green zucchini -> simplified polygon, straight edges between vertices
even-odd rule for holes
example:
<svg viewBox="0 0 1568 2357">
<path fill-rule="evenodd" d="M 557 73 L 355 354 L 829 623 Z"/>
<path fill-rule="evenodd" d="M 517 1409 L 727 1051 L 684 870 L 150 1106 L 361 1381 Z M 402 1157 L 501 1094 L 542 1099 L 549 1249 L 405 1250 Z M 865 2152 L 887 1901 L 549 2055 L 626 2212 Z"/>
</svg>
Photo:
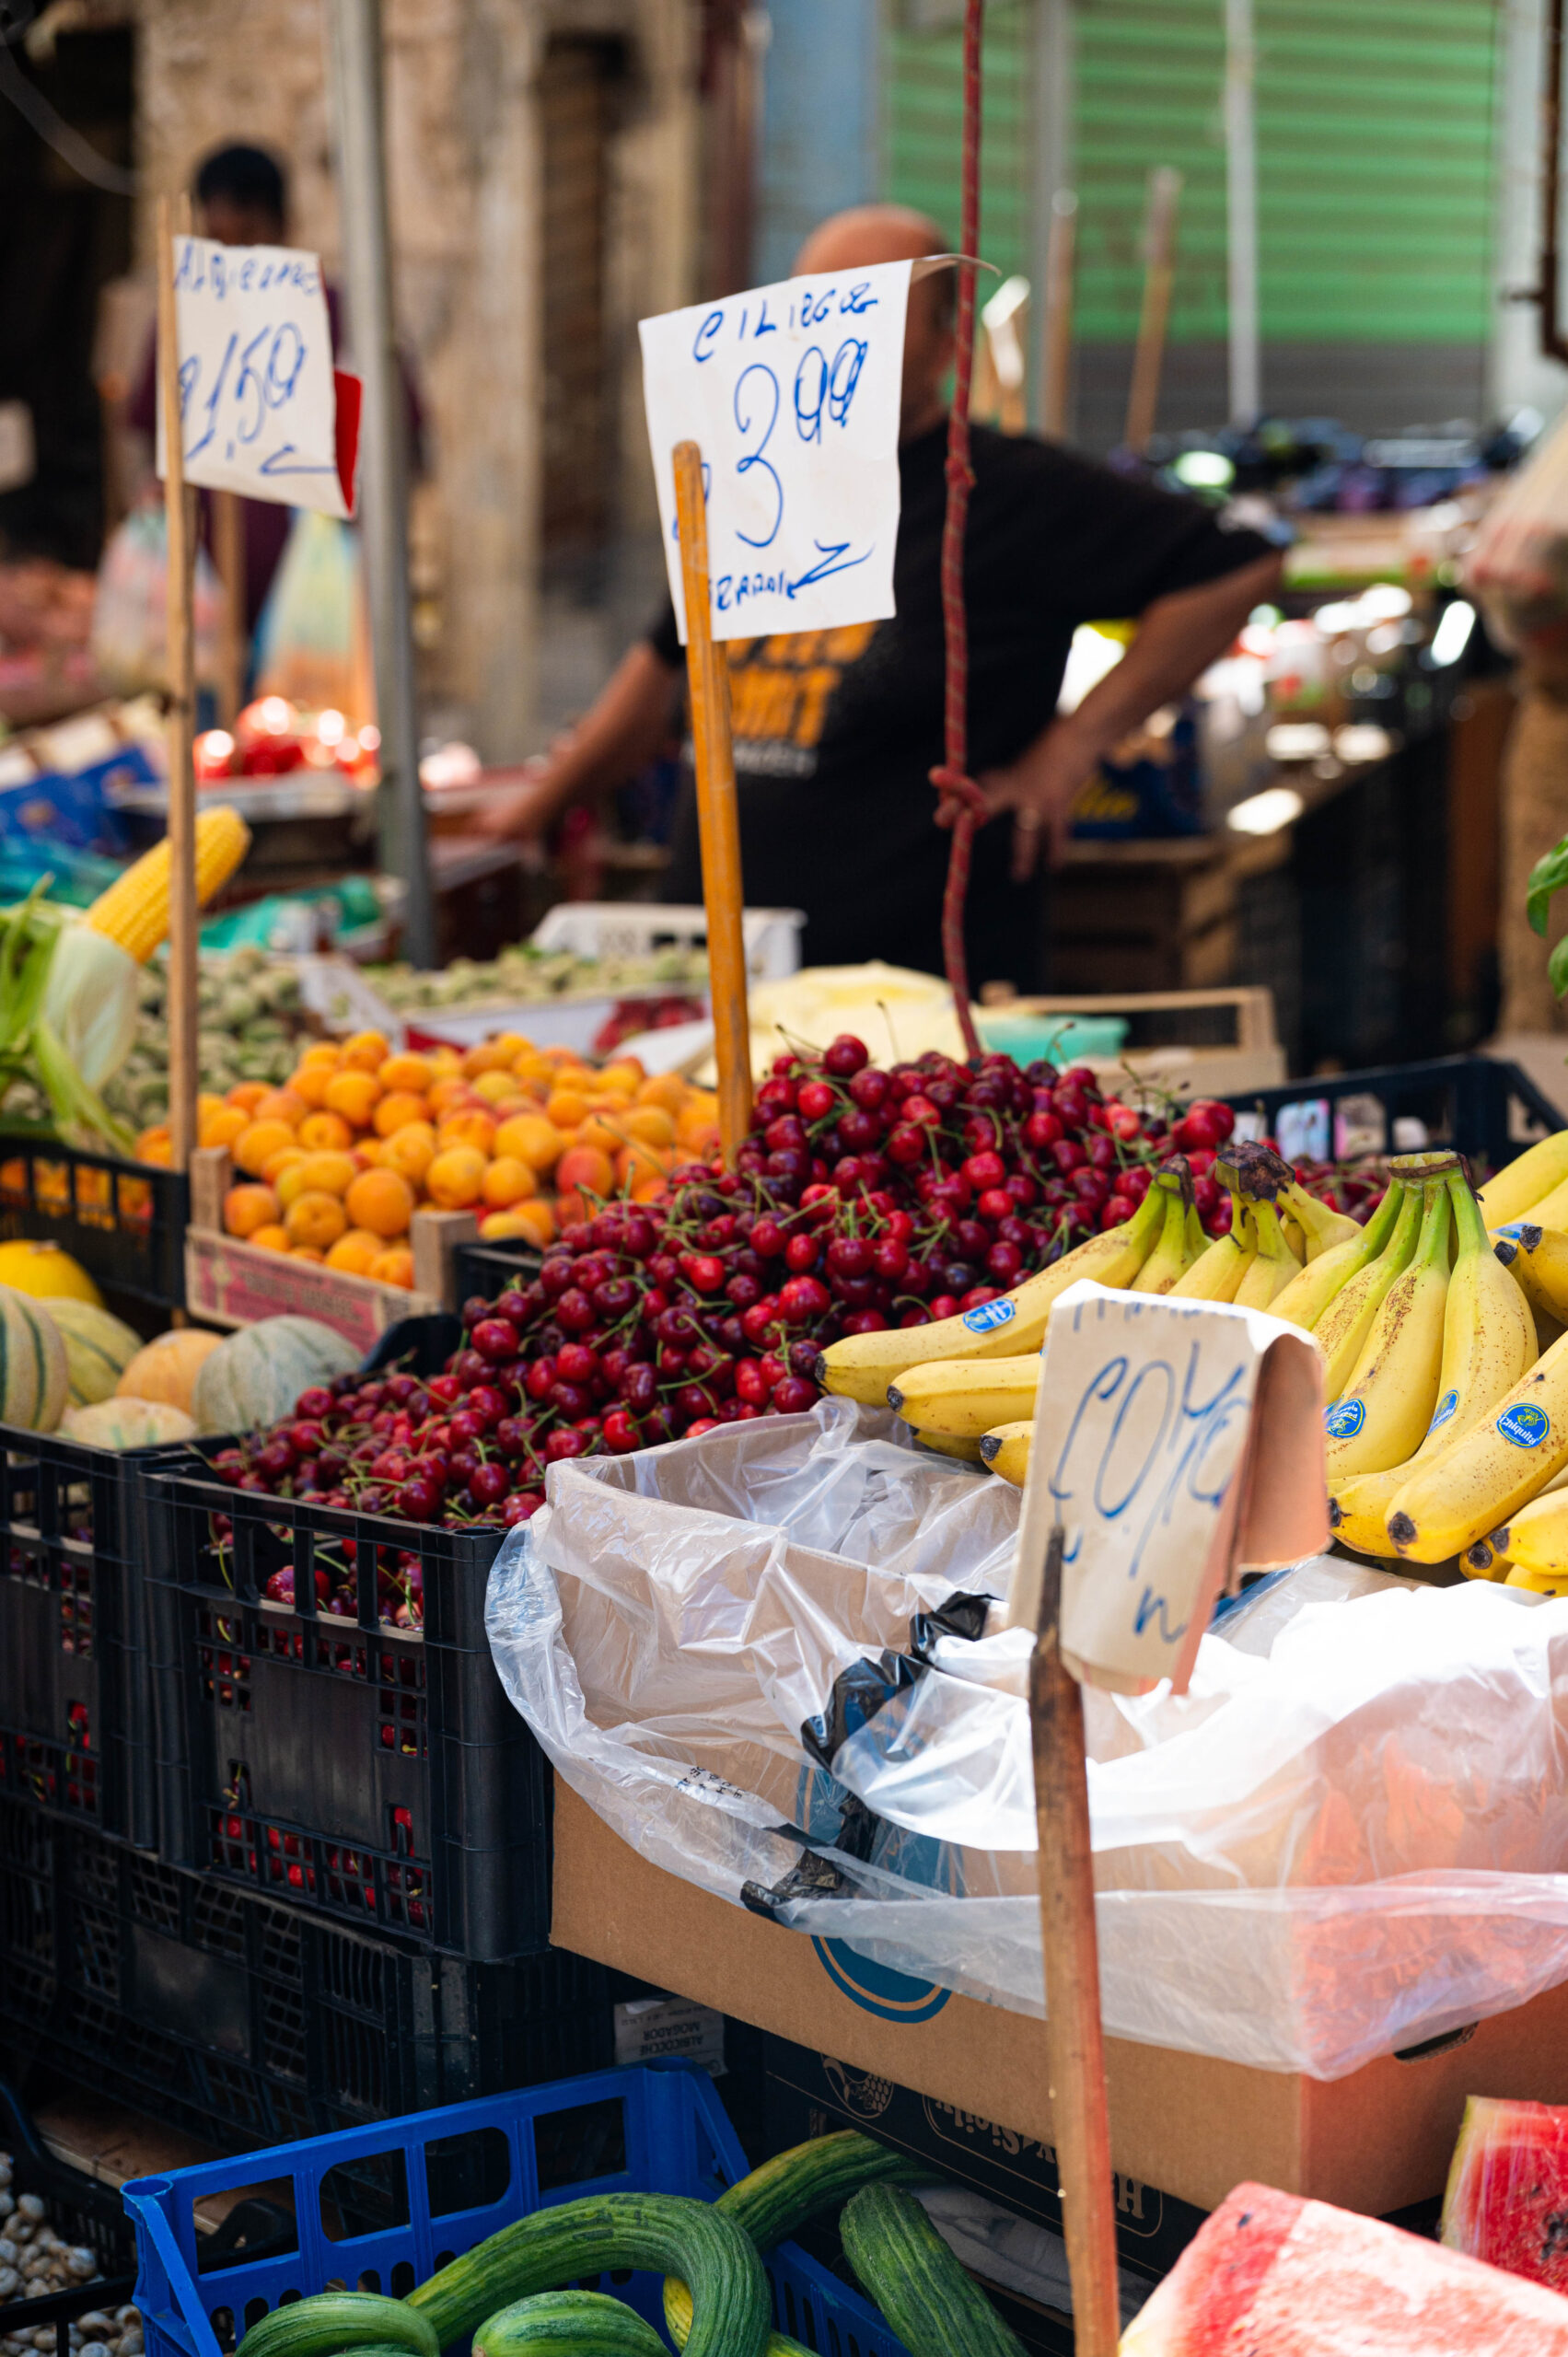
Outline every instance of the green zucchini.
<svg viewBox="0 0 1568 2357">
<path fill-rule="evenodd" d="M 842 2211 L 841 2224 L 843 2246 L 861 2283 L 912 2357 L 1024 2357 L 1023 2346 L 934 2227 L 922 2206 L 904 2189 L 872 2184 L 854 2195 Z"/>
<path fill-rule="evenodd" d="M 769 2252 L 821 2212 L 839 2209 L 849 2196 L 869 2182 L 930 2182 L 932 2172 L 857 2131 L 840 2131 L 808 2141 L 774 2157 L 721 2193 L 715 2205 L 743 2227 L 761 2253 Z M 685 2283 L 667 2278 L 664 2301 L 667 2328 L 679 2349 L 685 2349 L 691 2323 L 691 2298 Z M 777 2332 L 769 2340 L 767 2357 L 796 2357 L 800 2345 Z"/>
<path fill-rule="evenodd" d="M 531 2295 L 498 2311 L 480 2327 L 472 2342 L 472 2357 L 668 2357 L 663 2340 L 646 2321 L 622 2301 L 596 2293 L 564 2290 Z"/>
<path fill-rule="evenodd" d="M 689 2346 L 691 2357 L 761 2357 L 768 2333 L 771 2302 L 760 2256 L 748 2235 L 713 2204 L 666 2195 L 628 2193 L 594 2196 L 534 2212 L 487 2238 L 411 2293 L 406 2305 L 429 2320 L 441 2350 L 468 2340 L 498 2309 L 528 2296 L 626 2267 L 677 2274 L 692 2286 L 695 2311 Z"/>
<path fill-rule="evenodd" d="M 343 2352 L 388 2346 L 423 2357 L 440 2357 L 440 2344 L 433 2321 L 413 2312 L 406 2302 L 380 2295 L 343 2291 L 324 2293 L 282 2305 L 257 2320 L 238 2344 L 244 2357 L 343 2357 Z"/>
</svg>

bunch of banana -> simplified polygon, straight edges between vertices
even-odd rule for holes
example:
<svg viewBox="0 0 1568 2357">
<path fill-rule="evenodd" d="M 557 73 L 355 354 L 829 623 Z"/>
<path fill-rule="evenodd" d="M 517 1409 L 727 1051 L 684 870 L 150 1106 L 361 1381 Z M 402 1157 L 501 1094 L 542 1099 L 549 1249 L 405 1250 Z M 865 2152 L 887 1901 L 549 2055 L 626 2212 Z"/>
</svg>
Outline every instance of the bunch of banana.
<svg viewBox="0 0 1568 2357">
<path fill-rule="evenodd" d="M 1374 1436 L 1400 1427 L 1407 1434 L 1423 1411 L 1418 1445 L 1388 1455 L 1370 1436 L 1356 1465 L 1331 1438 L 1328 1449 L 1331 1521 L 1341 1540 L 1364 1551 L 1386 1556 L 1395 1550 L 1388 1522 L 1411 1480 L 1429 1471 L 1511 1391 L 1538 1358 L 1535 1326 L 1524 1295 L 1493 1251 L 1478 1202 L 1462 1169 L 1455 1166 L 1442 1180 L 1428 1178 L 1423 1191 L 1432 1198 L 1442 1189 L 1457 1237 L 1457 1256 L 1443 1287 L 1446 1250 L 1434 1244 L 1437 1212 L 1423 1213 L 1422 1237 L 1410 1263 L 1390 1286 L 1375 1322 L 1383 1331 L 1382 1375 L 1374 1380 Z M 1388 1329 L 1400 1300 L 1417 1302 L 1402 1333 L 1389 1346 Z M 1354 1379 L 1330 1416 L 1330 1423 L 1353 1397 L 1367 1400 Z M 1432 1295 L 1441 1289 L 1440 1328 L 1434 1349 Z M 1383 1462 L 1367 1461 L 1367 1445 Z M 1375 1345 L 1370 1338 L 1364 1357 L 1372 1359 Z"/>
<path fill-rule="evenodd" d="M 1051 1306 L 1061 1294 L 1082 1278 L 1116 1290 L 1140 1285 L 1146 1262 L 1162 1287 L 1174 1286 L 1191 1249 L 1190 1167 L 1182 1156 L 1174 1156 L 1163 1167 L 1132 1217 L 1087 1241 L 999 1298 L 962 1314 L 926 1325 L 843 1337 L 817 1359 L 816 1378 L 828 1391 L 879 1407 L 912 1370 L 940 1363 L 963 1362 L 966 1365 L 1028 1355 L 1032 1362 L 1043 1344 Z"/>
<path fill-rule="evenodd" d="M 886 1401 L 929 1445 L 958 1453 L 949 1444 L 968 1443 L 979 1462 L 981 1439 L 1001 1424 L 1032 1418 L 1040 1364 L 1040 1346 L 1026 1350 L 1018 1341 L 1007 1355 L 991 1355 L 972 1351 L 905 1365 L 885 1387 Z M 1117 1289 L 1161 1295 L 1171 1292 L 1194 1258 L 1192 1181 L 1186 1158 L 1177 1155 L 1160 1167 L 1137 1216 L 1149 1219 L 1152 1248 Z M 833 1380 L 840 1354 L 851 1347 L 847 1341 L 832 1345 L 819 1364 L 819 1377 L 832 1388 L 845 1387 Z M 1107 1285 L 1115 1282 L 1098 1268 L 1078 1265 L 1066 1283 L 1086 1274 Z M 1054 1275 L 1090 1249 L 1086 1245 L 1045 1273 Z M 916 1329 L 914 1339 L 938 1329 Z M 890 1336 L 854 1339 L 887 1341 Z"/>
</svg>

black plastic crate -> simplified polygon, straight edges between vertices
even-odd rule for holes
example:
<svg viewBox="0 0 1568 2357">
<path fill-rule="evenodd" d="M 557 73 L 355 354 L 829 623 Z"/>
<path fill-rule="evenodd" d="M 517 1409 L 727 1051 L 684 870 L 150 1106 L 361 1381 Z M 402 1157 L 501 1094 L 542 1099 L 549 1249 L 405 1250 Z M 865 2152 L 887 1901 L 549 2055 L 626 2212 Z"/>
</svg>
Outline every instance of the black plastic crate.
<svg viewBox="0 0 1568 2357">
<path fill-rule="evenodd" d="M 0 1424 L 0 1791 L 147 1847 L 157 1845 L 157 1805 L 141 1566 L 138 1479 L 145 1467 L 186 1456 L 166 1447 L 122 1453 Z"/>
<path fill-rule="evenodd" d="M 1568 1119 L 1516 1064 L 1477 1053 L 1344 1073 L 1235 1094 L 1227 1099 L 1239 1112 L 1258 1112 L 1290 1158 L 1340 1158 L 1343 1153 L 1388 1155 L 1402 1150 L 1395 1133 L 1395 1121 L 1408 1117 L 1423 1124 L 1430 1145 L 1452 1147 L 1493 1171 L 1503 1167 L 1537 1138 L 1568 1125 Z"/>
<path fill-rule="evenodd" d="M 453 1253 L 454 1298 L 459 1305 L 476 1295 L 490 1301 L 514 1284 L 524 1285 L 539 1273 L 543 1255 L 521 1237 L 491 1243 L 469 1242 L 456 1247 Z"/>
<path fill-rule="evenodd" d="M 64 2240 L 90 2249 L 98 2259 L 98 2276 L 63 2290 L 30 2299 L 0 2299 L 0 2341 L 34 2339 L 41 2330 L 53 2331 L 58 2357 L 68 2357 L 70 2326 L 75 2319 L 101 2306 L 113 2307 L 130 2302 L 136 2282 L 135 2237 L 117 2190 L 75 2168 L 48 2152 L 16 2091 L 0 2075 L 0 2149 L 12 2155 L 12 2195 L 35 2194 L 46 2203 L 48 2223 Z"/>
<path fill-rule="evenodd" d="M 160 1852 L 174 1863 L 210 1872 L 301 1907 L 483 1962 L 532 1954 L 548 1943 L 551 1790 L 545 1758 L 502 1689 L 483 1627 L 486 1580 L 504 1535 L 496 1529 L 455 1531 L 237 1491 L 203 1477 L 190 1459 L 188 1471 L 150 1470 L 143 1480 L 150 1660 L 156 1704 Z M 424 1597 L 424 1629 L 400 1631 L 379 1620 L 377 1568 L 403 1578 L 417 1562 Z M 317 1573 L 337 1574 L 351 1563 L 356 1609 L 352 1620 L 318 1608 Z M 269 1578 L 291 1571 L 297 1606 L 266 1599 Z"/>
<path fill-rule="evenodd" d="M 272 2142 L 606 2067 L 614 2058 L 610 1978 L 602 1967 L 556 1950 L 504 1963 L 476 1964 L 323 1922 L 0 1803 L 0 2043 L 17 2062 L 36 2061 L 211 2142 Z"/>
<path fill-rule="evenodd" d="M 72 1254 L 101 1285 L 161 1311 L 184 1305 L 184 1238 L 190 1213 L 189 1185 L 184 1174 L 57 1144 L 8 1140 L 0 1148 L 0 1240 L 52 1240 Z"/>
</svg>

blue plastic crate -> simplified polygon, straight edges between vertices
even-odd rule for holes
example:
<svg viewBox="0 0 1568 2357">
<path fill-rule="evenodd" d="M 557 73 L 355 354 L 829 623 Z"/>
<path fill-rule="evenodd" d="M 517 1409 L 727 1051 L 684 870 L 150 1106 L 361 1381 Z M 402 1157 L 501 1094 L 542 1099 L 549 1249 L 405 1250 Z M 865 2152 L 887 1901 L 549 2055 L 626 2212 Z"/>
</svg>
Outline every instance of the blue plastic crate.
<svg viewBox="0 0 1568 2357">
<path fill-rule="evenodd" d="M 651 2190 L 710 2200 L 748 2172 L 743 2154 L 708 2077 L 683 2065 L 612 2070 L 128 2182 L 122 2194 L 137 2235 L 137 2293 L 148 2357 L 219 2357 L 279 2301 L 335 2286 L 403 2295 L 447 2262 L 519 2216 L 592 2193 Z M 767 2255 L 776 2328 L 825 2357 L 906 2357 L 902 2346 L 867 2304 L 792 2245 Z M 294 2211 L 296 2246 L 281 2256 L 224 2253 L 227 2263 L 201 2270 L 192 2205 L 244 2187 Z M 641 2272 L 603 2284 L 662 2329 L 662 2277 Z"/>
</svg>

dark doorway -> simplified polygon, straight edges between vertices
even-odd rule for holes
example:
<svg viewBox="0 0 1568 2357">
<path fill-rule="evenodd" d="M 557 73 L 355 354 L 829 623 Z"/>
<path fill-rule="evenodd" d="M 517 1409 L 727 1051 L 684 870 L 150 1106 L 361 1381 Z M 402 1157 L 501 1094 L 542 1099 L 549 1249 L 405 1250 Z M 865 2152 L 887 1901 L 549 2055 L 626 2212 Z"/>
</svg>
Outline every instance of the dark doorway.
<svg viewBox="0 0 1568 2357">
<path fill-rule="evenodd" d="M 615 517 L 618 373 L 607 320 L 607 238 L 610 190 L 610 145 L 620 122 L 627 64 L 623 44 L 614 40 L 560 36 L 548 43 L 540 83 L 543 156 L 543 450 L 542 551 L 547 572 L 578 588 L 588 588 Z"/>
<path fill-rule="evenodd" d="M 100 289 L 131 266 L 132 202 L 91 186 L 0 96 L 0 401 L 21 401 L 31 412 L 37 463 L 32 480 L 0 495 L 0 554 L 45 556 L 76 568 L 96 566 L 104 530 L 104 432 L 92 361 Z M 10 52 L 15 65 L 61 118 L 107 160 L 123 167 L 132 161 L 133 51 L 129 27 L 60 35 L 50 56 L 34 63 L 18 42 Z"/>
</svg>

